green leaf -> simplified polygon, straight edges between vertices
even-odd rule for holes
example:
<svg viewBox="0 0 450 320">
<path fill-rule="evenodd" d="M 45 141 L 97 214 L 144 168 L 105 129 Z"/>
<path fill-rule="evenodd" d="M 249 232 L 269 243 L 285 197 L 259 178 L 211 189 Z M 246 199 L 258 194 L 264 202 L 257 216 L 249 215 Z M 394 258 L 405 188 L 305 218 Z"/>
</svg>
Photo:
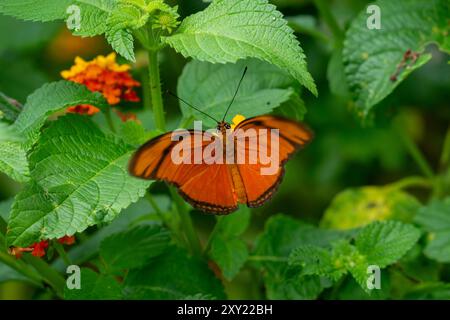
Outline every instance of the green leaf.
<svg viewBox="0 0 450 320">
<path fill-rule="evenodd" d="M 48 116 L 58 111 L 66 109 L 68 107 L 83 104 L 88 104 L 100 107 L 106 107 L 107 103 L 101 94 L 97 92 L 90 92 L 85 86 L 75 83 L 67 81 L 60 81 L 46 84 L 29 96 L 23 110 L 15 122 L 15 126 L 20 133 L 24 135 L 28 139 L 27 146 L 31 146 L 37 139 L 39 135 L 39 131 Z"/>
<path fill-rule="evenodd" d="M 162 40 L 186 57 L 192 57 L 198 60 L 216 63 L 236 62 L 237 60 L 252 57 L 267 61 L 290 73 L 293 77 L 313 93 L 317 95 L 317 90 L 311 76 L 307 70 L 305 56 L 301 47 L 292 30 L 274 5 L 270 4 L 265 0 L 246 1 L 242 0 L 216 0 L 203 11 L 186 18 L 182 23 L 176 33 Z"/>
<path fill-rule="evenodd" d="M 411 225 L 395 221 L 385 221 L 381 222 L 375 222 L 362 229 L 356 238 L 355 245 L 359 252 L 366 257 L 368 264 L 378 265 L 381 268 L 389 265 L 397 261 L 409 251 L 419 239 L 421 233 L 418 229 Z"/>
<path fill-rule="evenodd" d="M 25 247 L 41 239 L 52 239 L 80 232 L 92 225 L 113 220 L 122 210 L 143 196 L 150 182 L 133 178 L 127 172 L 128 161 L 133 151 L 128 145 L 104 134 L 89 119 L 75 115 L 68 115 L 51 124 L 41 137 L 38 144 L 29 157 L 33 182 L 27 185 L 16 197 L 11 216 L 7 238 L 10 245 Z"/>
<path fill-rule="evenodd" d="M 241 239 L 239 237 L 248 227 L 250 220 L 250 210 L 246 207 L 242 207 L 239 211 L 231 215 L 220 217 L 214 230 L 214 233 L 211 240 L 211 248 L 209 253 L 211 257 L 219 266 L 224 276 L 228 280 L 232 280 L 237 274 L 247 259 L 248 255 L 248 251 L 246 243 Z"/>
<path fill-rule="evenodd" d="M 40 0 L 2 0 L 0 4 L 0 13 L 7 15 L 13 16 L 20 19 L 25 20 L 39 21 L 44 22 L 62 19 L 65 17 L 67 8 L 73 4 L 74 0 L 48 0 L 44 1 Z"/>
<path fill-rule="evenodd" d="M 124 287 L 124 294 L 127 299 L 183 299 L 189 296 L 198 295 L 205 295 L 213 297 L 217 299 L 224 299 L 225 297 L 222 285 L 209 268 L 206 262 L 195 257 L 191 257 L 183 250 L 173 247 L 164 254 L 154 259 L 144 268 L 130 270 L 125 280 Z"/>
<path fill-rule="evenodd" d="M 120 30 L 108 31 L 107 30 L 106 37 L 107 40 L 114 50 L 125 58 L 130 61 L 135 62 L 134 47 L 134 41 L 132 33 L 126 29 L 118 29 Z"/>
<path fill-rule="evenodd" d="M 120 127 L 118 131 L 119 137 L 127 143 L 134 146 L 139 146 L 143 144 L 150 139 L 155 137 L 160 134 L 157 130 L 147 131 L 144 126 L 132 120 L 128 120 L 128 121 L 120 123 Z"/>
<path fill-rule="evenodd" d="M 149 259 L 157 256 L 163 253 L 169 244 L 170 239 L 169 232 L 159 226 L 140 226 L 120 233 L 116 233 L 103 240 L 100 247 L 100 254 L 110 270 L 121 270 L 141 267 L 147 263 Z"/>
<path fill-rule="evenodd" d="M 246 66 L 248 67 L 248 71 L 237 94 L 236 99 L 229 111 L 227 120 L 231 120 L 236 114 L 241 114 L 246 117 L 250 117 L 268 113 L 283 104 L 289 101 L 299 110 L 304 113 L 304 106 L 295 91 L 296 83 L 289 75 L 278 68 L 267 63 L 254 59 L 240 61 L 235 64 L 213 64 L 205 62 L 191 61 L 185 67 L 178 83 L 178 96 L 215 118 L 221 120 L 236 91 L 238 83 Z M 196 111 L 183 103 L 181 103 L 181 109 L 184 117 L 194 116 L 210 125 L 216 125 L 211 119 Z"/>
<path fill-rule="evenodd" d="M 78 3 L 80 10 L 80 26 L 79 30 L 72 30 L 73 34 L 77 36 L 87 37 L 91 37 L 104 34 L 107 30 L 107 26 L 106 22 L 110 12 L 101 9 L 95 6 L 90 5 L 82 3 Z"/>
<path fill-rule="evenodd" d="M 64 290 L 64 298 L 68 300 L 117 300 L 122 298 L 121 293 L 121 286 L 113 276 L 107 275 L 98 274 L 92 270 L 85 268 L 81 268 L 81 276 L 80 280 L 81 284 L 81 289 L 70 289 L 66 286 Z"/>
<path fill-rule="evenodd" d="M 9 136 L 12 141 L 0 141 L 0 172 L 2 172 L 9 176 L 13 179 L 19 182 L 26 182 L 29 178 L 29 171 L 28 164 L 25 151 L 23 148 L 21 143 L 17 141 L 18 137 L 13 137 Z"/>
<path fill-rule="evenodd" d="M 431 55 L 424 52 L 426 45 L 434 41 L 444 49 L 448 51 L 444 43 L 448 37 L 449 30 L 448 19 L 450 12 L 450 7 L 447 0 L 432 0 L 428 1 L 414 0 L 400 0 L 396 1 L 380 0 L 373 3 L 380 7 L 381 15 L 381 29 L 369 29 L 366 24 L 369 16 L 364 9 L 354 21 L 346 34 L 344 45 L 343 56 L 346 74 L 349 86 L 354 95 L 360 115 L 367 116 L 373 107 L 394 90 L 410 73 L 424 64 L 431 59 Z M 406 62 L 406 66 L 396 75 L 397 68 L 408 49 L 421 55 L 415 62 L 410 59 Z M 397 79 L 393 82 L 390 78 L 395 74 Z"/>
<path fill-rule="evenodd" d="M 441 201 L 434 201 L 420 209 L 415 219 L 415 222 L 422 226 L 429 234 L 427 244 L 424 251 L 425 255 L 430 258 L 445 263 L 450 262 L 450 199 L 449 197 Z"/>
<path fill-rule="evenodd" d="M 353 189 L 345 190 L 338 194 L 327 209 L 321 221 L 321 226 L 328 228 L 349 229 L 363 226 L 373 221 L 392 219 L 404 221 L 406 222 L 411 221 L 414 215 L 421 206 L 417 199 L 405 192 L 400 190 L 387 187 L 375 187 L 369 186 Z"/>
<path fill-rule="evenodd" d="M 264 275 L 264 281 L 266 288 L 268 299 L 310 299 L 317 298 L 321 291 L 330 284 L 316 276 L 304 275 L 297 270 L 298 266 L 293 267 L 288 265 L 288 258 L 292 251 L 297 248 L 304 245 L 328 246 L 333 242 L 339 239 L 346 238 L 349 233 L 339 231 L 319 229 L 284 215 L 279 214 L 271 217 L 266 223 L 264 233 L 259 237 L 254 251 L 252 256 L 256 267 L 260 268 Z"/>
</svg>

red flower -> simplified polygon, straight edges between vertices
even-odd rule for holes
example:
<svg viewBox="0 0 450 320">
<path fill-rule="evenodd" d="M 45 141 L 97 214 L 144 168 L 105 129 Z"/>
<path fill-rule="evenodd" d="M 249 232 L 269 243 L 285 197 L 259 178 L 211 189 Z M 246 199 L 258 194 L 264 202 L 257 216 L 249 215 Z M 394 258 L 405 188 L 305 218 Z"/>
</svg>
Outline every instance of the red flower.
<svg viewBox="0 0 450 320">
<path fill-rule="evenodd" d="M 75 242 L 75 236 L 65 236 L 63 237 L 58 239 L 58 242 L 62 244 L 69 245 L 73 245 Z"/>
</svg>

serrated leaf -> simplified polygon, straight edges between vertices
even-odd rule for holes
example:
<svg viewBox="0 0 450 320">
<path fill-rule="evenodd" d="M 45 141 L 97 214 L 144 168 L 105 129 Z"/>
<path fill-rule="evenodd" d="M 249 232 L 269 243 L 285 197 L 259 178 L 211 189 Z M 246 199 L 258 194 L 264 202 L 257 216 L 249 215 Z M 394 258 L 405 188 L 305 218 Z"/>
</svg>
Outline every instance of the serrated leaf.
<svg viewBox="0 0 450 320">
<path fill-rule="evenodd" d="M 430 258 L 445 263 L 450 262 L 450 198 L 447 198 L 441 201 L 434 201 L 428 205 L 423 207 L 419 210 L 415 220 L 415 222 L 422 226 L 428 233 L 429 231 L 428 242 L 424 251 L 425 255 Z"/>
<path fill-rule="evenodd" d="M 65 17 L 67 8 L 75 1 L 71 0 L 48 0 L 44 1 L 40 0 L 2 0 L 0 4 L 0 13 L 7 15 L 13 16 L 20 19 L 25 20 L 39 21 L 43 22 L 63 19 Z"/>
<path fill-rule="evenodd" d="M 89 91 L 85 86 L 75 83 L 67 81 L 59 81 L 44 85 L 29 96 L 23 110 L 14 124 L 18 132 L 27 138 L 27 146 L 31 146 L 35 142 L 39 135 L 39 131 L 48 116 L 58 111 L 66 109 L 68 107 L 83 104 L 88 104 L 100 107 L 106 107 L 107 103 L 103 96 L 99 93 Z"/>
<path fill-rule="evenodd" d="M 120 29 L 118 30 L 106 31 L 106 38 L 108 42 L 114 50 L 125 58 L 130 61 L 135 62 L 134 47 L 134 41 L 132 33 L 126 29 Z"/>
<path fill-rule="evenodd" d="M 225 216 L 220 218 L 215 227 L 214 233 L 211 240 L 211 248 L 209 253 L 211 257 L 219 266 L 224 276 L 228 280 L 232 280 L 237 274 L 246 261 L 248 256 L 248 251 L 246 243 L 241 239 L 239 237 L 248 227 L 250 220 L 250 211 L 247 207 L 242 207 L 237 212 L 232 215 Z"/>
<path fill-rule="evenodd" d="M 68 115 L 51 124 L 41 137 L 37 146 L 30 155 L 31 175 L 34 182 L 27 185 L 16 197 L 9 224 L 7 238 L 10 245 L 25 247 L 41 239 L 53 239 L 83 231 L 89 226 L 113 220 L 120 211 L 143 196 L 150 183 L 130 177 L 127 171 L 127 163 L 133 151 L 129 146 L 104 134 L 90 120 L 80 116 Z"/>
<path fill-rule="evenodd" d="M 212 64 L 207 62 L 191 61 L 185 67 L 178 83 L 178 96 L 215 118 L 222 119 L 226 110 L 232 99 L 245 67 L 249 68 L 226 119 L 230 121 L 236 114 L 241 114 L 247 118 L 258 115 L 269 113 L 284 103 L 291 101 L 299 110 L 303 110 L 302 101 L 297 99 L 295 90 L 296 84 L 294 79 L 280 69 L 265 62 L 253 59 L 239 61 L 235 64 Z M 180 102 L 182 112 L 184 117 L 194 116 L 210 125 L 217 125 L 211 119 Z"/>
<path fill-rule="evenodd" d="M 105 11 L 93 6 L 80 3 L 79 5 L 80 11 L 80 22 L 79 29 L 72 30 L 73 34 L 77 36 L 87 37 L 91 37 L 103 34 L 107 31 L 107 27 L 106 23 L 109 13 L 108 11 Z"/>
<path fill-rule="evenodd" d="M 313 93 L 317 95 L 317 90 L 311 76 L 307 70 L 305 56 L 301 47 L 292 30 L 274 5 L 270 4 L 265 0 L 246 1 L 242 0 L 216 0 L 204 10 L 184 19 L 177 32 L 163 40 L 186 57 L 192 57 L 198 60 L 216 63 L 236 62 L 237 60 L 252 57 L 267 61 L 290 73 L 293 77 Z"/>
<path fill-rule="evenodd" d="M 414 215 L 420 207 L 420 202 L 414 197 L 403 191 L 386 187 L 375 187 L 370 186 L 345 190 L 338 194 L 327 209 L 321 221 L 321 226 L 329 228 L 344 229 L 349 229 L 363 226 L 373 221 L 392 219 L 404 221 L 406 222 L 411 221 Z"/>
<path fill-rule="evenodd" d="M 195 257 L 189 257 L 185 251 L 174 247 L 173 247 L 164 254 L 154 259 L 146 266 L 140 269 L 133 269 L 129 272 L 124 284 L 124 296 L 128 299 L 183 299 L 187 297 L 200 294 L 210 296 L 219 299 L 224 299 L 225 297 L 222 285 L 207 266 L 206 262 Z"/>
<path fill-rule="evenodd" d="M 82 268 L 80 281 L 81 287 L 80 289 L 70 289 L 66 286 L 64 289 L 64 298 L 68 300 L 117 300 L 122 298 L 121 293 L 121 286 L 113 276 L 99 274 L 87 268 Z"/>
<path fill-rule="evenodd" d="M 168 246 L 170 239 L 169 232 L 159 226 L 141 226 L 123 232 L 114 234 L 103 240 L 100 247 L 100 255 L 108 266 L 108 270 L 122 270 L 141 267 L 147 263 L 150 259 L 163 253 Z"/>
<path fill-rule="evenodd" d="M 424 53 L 425 46 L 432 42 L 438 43 L 446 50 L 444 43 L 448 38 L 449 26 L 447 21 L 450 13 L 450 7 L 447 0 L 432 0 L 428 1 L 414 0 L 400 0 L 396 1 L 380 0 L 373 3 L 380 7 L 381 17 L 381 29 L 368 29 L 367 24 L 368 15 L 365 10 L 354 20 L 346 35 L 343 54 L 346 75 L 350 89 L 354 94 L 359 113 L 363 116 L 367 116 L 373 107 L 394 90 L 410 73 L 424 64 L 431 59 L 431 55 Z M 406 67 L 399 71 L 397 76 L 397 68 L 408 50 L 419 53 L 420 57 L 415 61 L 407 61 Z M 396 81 L 391 80 L 391 76 L 396 76 Z"/>
<path fill-rule="evenodd" d="M 365 227 L 357 236 L 355 241 L 355 245 L 359 252 L 366 257 L 367 263 L 371 265 L 377 265 L 382 268 L 391 264 L 397 261 L 411 249 L 418 240 L 421 234 L 419 230 L 413 226 L 396 221 L 385 221 L 381 222 L 375 222 Z"/>
<path fill-rule="evenodd" d="M 304 245 L 297 248 L 292 251 L 289 257 L 289 264 L 295 266 L 301 266 L 302 270 L 301 273 L 304 275 L 317 275 L 328 276 L 333 270 L 333 266 L 331 253 L 328 249 L 316 246 L 310 245 Z"/>
<path fill-rule="evenodd" d="M 0 172 L 4 173 L 16 181 L 21 182 L 26 182 L 29 178 L 29 171 L 28 164 L 26 156 L 26 152 L 22 146 L 21 142 L 13 141 L 0 141 Z"/>
<path fill-rule="evenodd" d="M 312 299 L 317 297 L 323 289 L 330 284 L 315 276 L 303 275 L 297 270 L 288 265 L 288 258 L 292 251 L 297 248 L 304 245 L 328 246 L 334 241 L 350 236 L 345 232 L 319 229 L 284 215 L 279 214 L 271 217 L 266 223 L 263 234 L 257 240 L 256 247 L 252 255 L 260 258 L 259 261 L 254 264 L 264 272 L 264 281 L 269 299 Z"/>
</svg>

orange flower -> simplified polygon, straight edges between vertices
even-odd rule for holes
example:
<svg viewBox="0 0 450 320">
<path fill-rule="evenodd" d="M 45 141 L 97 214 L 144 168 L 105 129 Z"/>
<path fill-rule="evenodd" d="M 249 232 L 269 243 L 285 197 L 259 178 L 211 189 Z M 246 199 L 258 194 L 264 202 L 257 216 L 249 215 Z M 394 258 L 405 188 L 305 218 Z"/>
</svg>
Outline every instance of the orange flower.
<svg viewBox="0 0 450 320">
<path fill-rule="evenodd" d="M 45 250 L 48 246 L 48 242 L 47 240 L 43 240 L 43 241 L 36 243 L 31 246 L 32 250 L 31 254 L 36 257 L 42 257 L 46 254 Z"/>
<path fill-rule="evenodd" d="M 63 237 L 58 239 L 58 242 L 62 244 L 69 245 L 73 245 L 75 242 L 75 236 L 65 236 Z"/>
<path fill-rule="evenodd" d="M 101 55 L 90 61 L 86 61 L 79 57 L 75 58 L 75 65 L 69 70 L 62 71 L 61 74 L 64 79 L 85 85 L 90 91 L 101 92 L 110 105 L 117 105 L 122 100 L 134 102 L 140 101 L 134 89 L 140 86 L 139 82 L 133 79 L 129 72 L 131 67 L 127 64 L 119 65 L 116 61 L 116 54 L 112 53 L 105 57 Z M 68 112 L 92 115 L 100 111 L 98 108 L 90 105 L 81 105 L 68 108 Z"/>
</svg>

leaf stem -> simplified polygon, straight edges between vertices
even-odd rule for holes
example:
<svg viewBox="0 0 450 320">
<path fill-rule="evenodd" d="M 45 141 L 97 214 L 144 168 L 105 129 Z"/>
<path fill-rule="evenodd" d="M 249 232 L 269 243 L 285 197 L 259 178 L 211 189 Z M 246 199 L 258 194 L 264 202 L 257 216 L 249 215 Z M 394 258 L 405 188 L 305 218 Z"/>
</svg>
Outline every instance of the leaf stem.
<svg viewBox="0 0 450 320">
<path fill-rule="evenodd" d="M 30 255 L 24 255 L 23 257 L 24 261 L 33 266 L 37 271 L 43 278 L 54 290 L 58 297 L 63 297 L 64 288 L 66 283 L 65 279 L 54 269 L 48 264 L 44 261 L 40 259 Z"/>
<path fill-rule="evenodd" d="M 170 191 L 172 198 L 175 203 L 181 222 L 187 241 L 191 250 L 192 254 L 197 255 L 201 255 L 202 251 L 200 241 L 196 232 L 194 228 L 190 214 L 188 210 L 184 201 L 173 187 L 169 186 Z"/>
<path fill-rule="evenodd" d="M 105 117 L 108 125 L 110 129 L 113 133 L 116 133 L 116 131 L 113 120 L 112 121 L 111 111 L 111 107 L 107 107 L 109 108 L 105 108 Z"/>
<path fill-rule="evenodd" d="M 431 167 L 422 153 L 418 147 L 414 142 L 409 135 L 405 133 L 402 129 L 398 128 L 399 135 L 403 142 L 406 148 L 424 175 L 424 176 L 433 181 L 435 180 L 435 176 Z"/>
<path fill-rule="evenodd" d="M 17 259 L 7 253 L 3 252 L 0 252 L 0 262 L 1 262 L 6 265 L 27 277 L 27 278 L 31 280 L 31 282 L 39 287 L 42 287 L 42 283 L 43 279 L 41 275 L 40 275 L 28 265 Z"/>
<path fill-rule="evenodd" d="M 429 188 L 433 186 L 432 182 L 428 179 L 423 177 L 417 176 L 411 176 L 394 182 L 385 186 L 388 188 L 395 189 L 403 189 L 413 187 L 418 187 Z"/>
<path fill-rule="evenodd" d="M 263 256 L 251 255 L 253 256 L 249 256 L 248 259 L 249 261 L 268 262 L 287 262 L 289 258 L 285 257 L 273 256 Z"/>
<path fill-rule="evenodd" d="M 149 81 L 152 103 L 153 110 L 156 128 L 164 133 L 165 130 L 165 117 L 163 104 L 161 87 L 160 78 L 159 64 L 158 59 L 158 51 L 148 50 L 149 66 L 148 65 L 149 73 Z"/>
<path fill-rule="evenodd" d="M 72 263 L 64 248 L 62 244 L 55 240 L 54 242 L 53 240 L 53 245 L 56 250 L 61 258 L 67 266 L 72 265 Z"/>
<path fill-rule="evenodd" d="M 442 169 L 445 169 L 450 163 L 450 125 L 447 131 L 443 146 L 441 155 L 440 160 L 440 165 Z"/>
<path fill-rule="evenodd" d="M 204 254 L 207 254 L 211 246 L 212 242 L 212 241 L 217 233 L 218 232 L 221 221 L 222 220 L 224 216 L 217 216 L 216 221 L 216 222 L 213 229 L 210 234 L 205 247 L 204 250 Z"/>
<path fill-rule="evenodd" d="M 328 26 L 334 37 L 336 42 L 338 43 L 342 42 L 342 41 L 344 37 L 344 33 L 342 29 L 340 27 L 337 21 L 331 12 L 329 5 L 330 2 L 325 0 L 314 0 L 315 5 L 317 8 L 321 16 L 325 22 Z"/>
</svg>

